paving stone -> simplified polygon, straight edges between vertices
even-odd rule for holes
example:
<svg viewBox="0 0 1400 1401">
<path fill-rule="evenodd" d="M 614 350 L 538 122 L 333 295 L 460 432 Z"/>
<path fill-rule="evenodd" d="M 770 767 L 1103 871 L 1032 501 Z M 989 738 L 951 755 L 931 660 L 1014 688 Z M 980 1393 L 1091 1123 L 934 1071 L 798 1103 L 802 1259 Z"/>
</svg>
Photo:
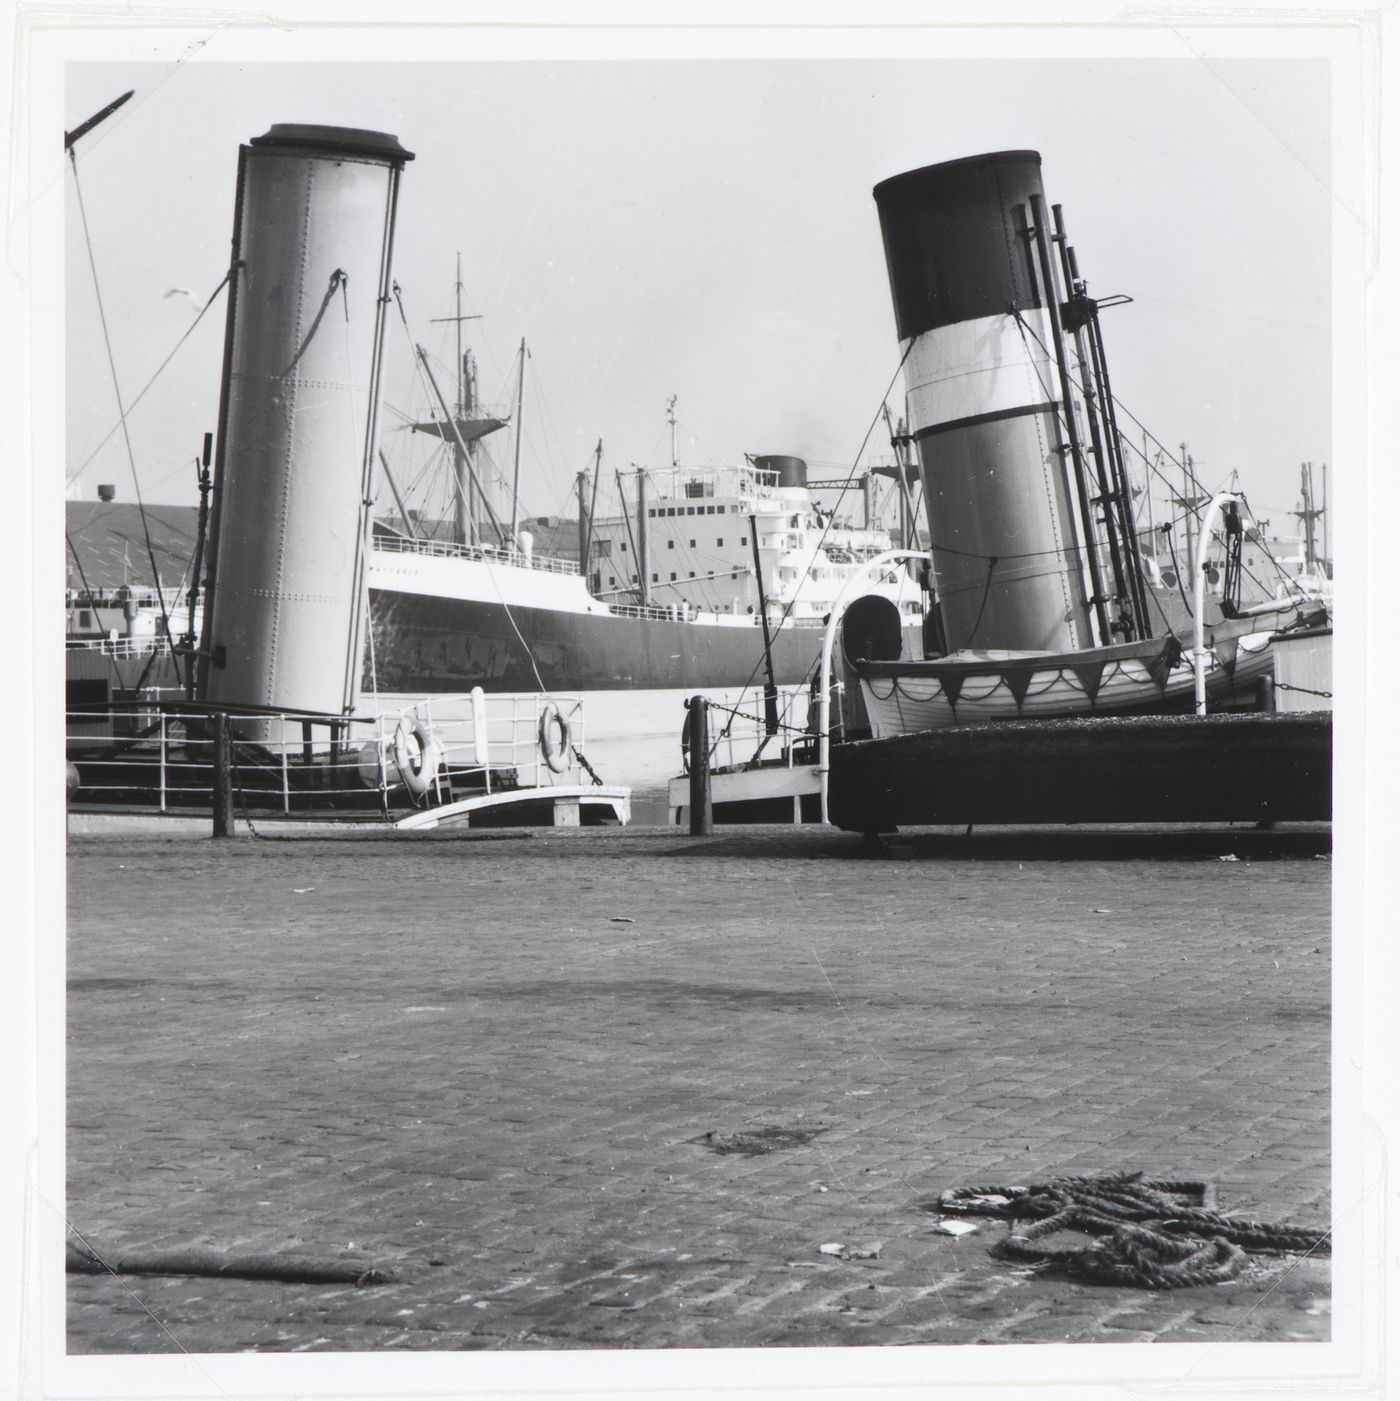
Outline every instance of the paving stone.
<svg viewBox="0 0 1400 1401">
<path fill-rule="evenodd" d="M 462 840 L 223 842 L 78 836 L 69 847 L 68 1215 L 87 1238 L 116 1255 L 184 1244 L 374 1260 L 396 1271 L 397 1283 L 356 1289 L 197 1279 L 69 1277 L 71 1352 L 770 1346 L 1327 1338 L 1328 1262 L 1272 1262 L 1247 1283 L 1162 1296 L 1058 1281 L 990 1258 L 1000 1221 L 962 1240 L 933 1235 L 927 1205 L 945 1188 L 1119 1169 L 1215 1181 L 1225 1210 L 1321 1224 L 1328 1209 L 1328 958 L 1329 863 L 929 859 L 872 864 L 840 833 L 751 830 L 698 847 L 663 831 L 578 831 L 480 844 Z M 819 1130 L 811 1142 L 752 1157 L 711 1152 L 700 1139 L 764 1126 Z M 817 1252 L 822 1241 L 880 1245 L 878 1260 L 834 1260 Z"/>
</svg>

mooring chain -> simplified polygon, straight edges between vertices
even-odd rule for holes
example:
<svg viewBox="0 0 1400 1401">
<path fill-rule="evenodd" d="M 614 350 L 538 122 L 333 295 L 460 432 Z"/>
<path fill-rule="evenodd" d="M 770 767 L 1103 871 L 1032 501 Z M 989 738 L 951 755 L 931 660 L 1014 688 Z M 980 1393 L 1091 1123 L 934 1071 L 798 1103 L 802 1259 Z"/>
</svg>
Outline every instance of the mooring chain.
<svg viewBox="0 0 1400 1401">
<path fill-rule="evenodd" d="M 1271 1224 L 1231 1217 L 1205 1205 L 1193 1206 L 1181 1198 L 1211 1199 L 1208 1183 L 1187 1181 L 1146 1181 L 1140 1172 L 1092 1177 L 1066 1177 L 1028 1186 L 983 1186 L 945 1190 L 939 1197 L 939 1210 L 994 1216 L 1010 1221 L 1010 1233 L 991 1248 L 993 1256 L 1059 1270 L 1086 1281 L 1165 1289 L 1220 1282 L 1238 1277 L 1248 1261 L 1247 1250 L 1312 1254 L 1330 1254 L 1330 1233 L 1300 1226 Z M 1097 1237 L 1085 1246 L 1056 1246 L 1040 1243 L 1057 1233 L 1074 1230 Z"/>
<path fill-rule="evenodd" d="M 1274 689 L 1297 692 L 1322 698 L 1332 699 L 1334 694 L 1330 691 L 1318 690 L 1302 686 L 1279 681 L 1274 681 Z"/>
</svg>

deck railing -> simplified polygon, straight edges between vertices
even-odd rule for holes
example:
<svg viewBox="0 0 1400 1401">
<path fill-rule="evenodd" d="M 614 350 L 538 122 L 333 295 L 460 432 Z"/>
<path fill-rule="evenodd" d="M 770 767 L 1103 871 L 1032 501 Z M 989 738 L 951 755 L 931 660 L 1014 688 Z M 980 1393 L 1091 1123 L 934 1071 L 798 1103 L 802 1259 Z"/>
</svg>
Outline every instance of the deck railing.
<svg viewBox="0 0 1400 1401">
<path fill-rule="evenodd" d="M 170 640 L 163 635 L 153 635 L 139 636 L 120 636 L 113 638 L 102 636 L 90 636 L 86 637 L 68 636 L 65 640 L 67 649 L 97 652 L 118 659 L 130 659 L 170 650 Z"/>
<path fill-rule="evenodd" d="M 764 698 L 761 690 L 746 692 L 734 705 L 725 705 L 712 699 L 708 701 L 709 761 L 711 768 L 739 768 L 759 760 L 780 760 L 789 768 L 802 761 L 805 753 L 814 754 L 817 737 L 817 708 L 808 689 L 801 687 L 779 688 L 776 732 L 769 734 L 764 711 Z M 842 724 L 843 687 L 837 682 L 832 685 L 832 714 L 838 729 Z"/>
<path fill-rule="evenodd" d="M 399 816 L 415 807 L 436 805 L 467 794 L 585 782 L 579 756 L 585 744 L 582 698 L 575 696 L 522 695 L 490 697 L 435 695 L 403 710 L 383 711 L 333 721 L 285 711 L 230 716 L 230 780 L 237 814 L 260 816 L 301 813 L 365 818 Z M 214 799 L 215 733 L 210 710 L 185 704 L 179 693 L 154 689 L 135 704 L 71 711 L 67 715 L 70 802 L 192 814 L 210 810 Z M 541 720 L 547 705 L 555 706 L 563 723 L 562 772 L 551 770 L 540 745 Z M 425 792 L 415 797 L 410 786 L 420 770 L 422 751 L 415 729 L 439 754 Z"/>
<path fill-rule="evenodd" d="M 376 536 L 373 543 L 374 551 L 395 554 L 407 554 L 505 564 L 537 571 L 576 576 L 580 574 L 578 562 L 531 553 L 527 555 L 517 548 L 472 545 L 456 542 L 410 538 L 401 536 Z"/>
</svg>

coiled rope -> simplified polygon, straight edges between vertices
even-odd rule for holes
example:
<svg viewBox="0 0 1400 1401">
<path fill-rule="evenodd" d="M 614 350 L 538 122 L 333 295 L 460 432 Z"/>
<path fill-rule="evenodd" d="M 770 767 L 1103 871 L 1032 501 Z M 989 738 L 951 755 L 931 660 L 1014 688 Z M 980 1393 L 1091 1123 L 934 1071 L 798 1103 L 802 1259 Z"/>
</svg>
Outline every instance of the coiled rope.
<svg viewBox="0 0 1400 1401">
<path fill-rule="evenodd" d="M 1305 1227 L 1258 1222 L 1232 1217 L 1213 1209 L 1211 1187 L 1201 1182 L 1145 1180 L 1141 1171 L 1092 1177 L 1063 1177 L 1030 1186 L 967 1187 L 943 1191 L 937 1204 L 940 1211 L 991 1216 L 1011 1220 L 1011 1232 L 991 1247 L 991 1255 L 1056 1270 L 1083 1281 L 1162 1290 L 1223 1282 L 1239 1277 L 1248 1262 L 1248 1252 L 1330 1255 L 1330 1232 Z M 1041 1242 L 1065 1230 L 1096 1236 L 1088 1245 L 1056 1246 Z"/>
</svg>

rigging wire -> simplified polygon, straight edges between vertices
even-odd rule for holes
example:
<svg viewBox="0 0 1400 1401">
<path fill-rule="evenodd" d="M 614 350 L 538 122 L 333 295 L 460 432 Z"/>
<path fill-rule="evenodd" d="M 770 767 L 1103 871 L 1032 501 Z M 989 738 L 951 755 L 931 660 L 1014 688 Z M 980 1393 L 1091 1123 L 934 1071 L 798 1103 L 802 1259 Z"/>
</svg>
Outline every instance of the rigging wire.
<svg viewBox="0 0 1400 1401">
<path fill-rule="evenodd" d="M 1133 414 L 1116 394 L 1111 394 L 1112 402 L 1159 448 L 1159 453 L 1180 469 L 1197 493 L 1210 496 L 1188 459 L 1178 460 L 1164 444 Z M 1142 460 L 1147 469 L 1165 483 L 1170 484 L 1166 475 L 1139 449 L 1124 435 L 1120 434 L 1120 443 L 1124 444 Z M 1049 357 L 1050 351 L 1032 327 L 1025 322 L 1018 308 L 1013 306 L 1012 310 L 1022 331 L 1023 343 L 1026 333 L 1032 337 L 1045 355 Z M 1287 577 L 1260 536 L 1261 547 L 1281 577 Z M 1179 518 L 1182 523 L 1189 518 L 1200 519 L 1202 512 L 1183 499 L 1180 503 L 1191 511 L 1191 517 L 1184 515 Z M 1246 568 L 1250 580 L 1262 589 L 1266 587 L 1265 581 L 1251 570 Z M 1071 375 L 1072 381 L 1081 393 L 1088 393 L 1083 378 L 1076 379 Z M 1035 372 L 1042 389 L 1051 400 L 1055 398 L 1046 387 L 1037 368 Z M 1057 417 L 1063 424 L 1063 411 L 1057 404 Z M 1175 553 L 1173 548 L 1173 562 L 1175 566 Z M 1168 523 L 1175 526 L 1176 520 Z M 1085 368 L 1081 365 L 1081 376 Z"/>
<path fill-rule="evenodd" d="M 369 460 L 369 471 L 361 480 L 363 517 L 360 538 L 361 563 L 357 591 L 364 601 L 364 627 L 372 693 L 377 711 L 378 703 L 377 674 L 374 649 L 372 596 L 368 586 L 368 556 L 373 547 L 373 508 L 376 497 L 372 491 L 376 477 L 369 439 L 364 443 L 364 454 Z M 345 382 L 348 389 L 344 399 L 348 421 L 349 444 L 354 445 L 359 437 L 353 370 L 354 361 L 348 294 L 348 276 L 338 267 L 332 275 L 326 298 L 292 364 L 294 365 L 308 346 L 338 285 L 342 295 L 344 319 Z M 349 692 L 351 709 L 360 684 L 359 659 L 354 653 L 355 631 L 352 627 L 346 667 L 351 674 Z M 365 421 L 367 435 L 374 416 L 374 406 L 371 402 Z M 382 343 L 376 352 L 382 357 Z"/>
<path fill-rule="evenodd" d="M 563 446 L 563 438 L 559 431 L 536 361 L 535 351 L 531 351 L 529 355 L 530 369 L 530 389 L 533 400 L 539 405 L 540 416 L 548 430 L 542 437 L 547 472 L 553 479 L 555 509 L 554 514 L 563 515 L 572 487 L 569 483 L 559 484 L 560 472 L 559 460 L 566 456 Z M 524 431 L 522 426 L 516 431 Z M 532 447 L 535 440 L 531 437 Z"/>
<path fill-rule="evenodd" d="M 198 313 L 195 318 L 125 410 L 125 414 L 130 414 L 142 400 L 198 325 L 200 321 L 223 289 L 229 282 L 234 269 L 230 268 Z M 124 419 L 120 419 L 112 426 L 83 461 L 67 476 L 67 483 L 71 485 L 116 433 L 125 426 Z"/>
<path fill-rule="evenodd" d="M 988 559 L 988 567 L 986 579 L 983 588 L 981 603 L 979 607 L 979 611 L 962 649 L 967 650 L 971 649 L 989 597 L 995 570 L 998 563 L 998 557 L 992 554 Z"/>
<path fill-rule="evenodd" d="M 65 538 L 78 571 L 85 595 L 92 601 L 96 597 L 87 579 L 81 558 L 74 544 L 71 533 L 65 530 Z"/>
<path fill-rule="evenodd" d="M 884 412 L 886 402 L 913 348 L 914 338 L 910 337 L 867 429 L 818 539 L 816 550 L 820 552 L 835 522 L 842 500 L 850 488 L 869 440 Z M 789 617 L 796 600 L 795 594 L 786 604 L 781 615 L 772 629 L 772 636 L 776 638 Z M 742 689 L 753 686 L 760 670 L 766 665 L 766 656 L 761 656 L 752 669 Z M 712 753 L 720 740 L 727 736 L 733 723 L 731 718 L 718 732 L 711 748 Z M 804 688 L 815 679 L 816 668 L 820 664 L 818 658 L 804 675 Z M 756 519 L 751 528 L 757 530 Z"/>
<path fill-rule="evenodd" d="M 130 435 L 126 409 L 123 404 L 119 381 L 101 292 L 101 288 L 78 173 L 75 148 L 70 145 L 68 152 L 74 180 L 74 185 L 93 283 L 109 368 L 120 417 L 120 421 L 154 583 L 160 606 L 166 644 L 174 656 L 174 641 L 154 553 Z"/>
</svg>

